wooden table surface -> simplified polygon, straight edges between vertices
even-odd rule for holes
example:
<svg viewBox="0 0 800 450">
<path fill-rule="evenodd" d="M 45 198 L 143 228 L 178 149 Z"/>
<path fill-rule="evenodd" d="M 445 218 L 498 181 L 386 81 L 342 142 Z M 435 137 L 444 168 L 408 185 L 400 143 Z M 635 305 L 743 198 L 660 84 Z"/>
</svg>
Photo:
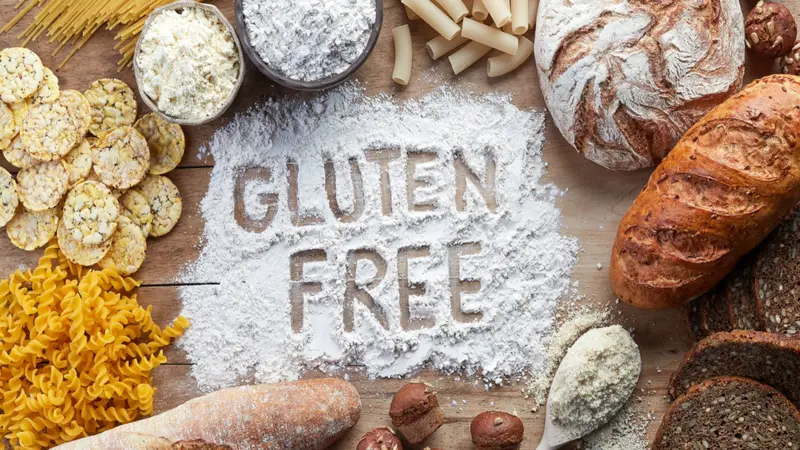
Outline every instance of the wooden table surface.
<svg viewBox="0 0 800 450">
<path fill-rule="evenodd" d="M 582 158 L 563 139 L 548 116 L 544 157 L 550 168 L 546 179 L 567 193 L 557 201 L 564 215 L 563 233 L 578 237 L 583 250 L 573 275 L 586 302 L 610 309 L 618 322 L 635 329 L 635 339 L 642 351 L 643 369 L 637 392 L 643 399 L 637 405 L 642 412 L 654 412 L 655 416 L 648 433 L 651 438 L 667 406 L 665 385 L 691 342 L 684 311 L 648 312 L 617 304 L 608 282 L 608 259 L 618 222 L 648 177 L 648 171 L 617 173 L 606 170 Z M 153 306 L 154 319 L 161 324 L 171 322 L 180 312 L 181 304 L 175 279 L 183 267 L 198 256 L 204 224 L 198 206 L 206 192 L 214 160 L 208 155 L 199 158 L 199 148 L 207 142 L 217 128 L 227 123 L 234 114 L 248 109 L 262 97 L 283 94 L 249 64 L 245 83 L 233 107 L 223 118 L 205 126 L 186 129 L 187 151 L 179 168 L 169 175 L 181 191 L 184 203 L 183 215 L 177 227 L 167 236 L 148 240 L 147 261 L 135 277 L 145 282 L 139 290 L 140 304 Z M 458 77 L 452 77 L 446 58 L 432 63 L 424 49 L 424 42 L 435 34 L 418 20 L 411 24 L 414 48 L 413 79 L 408 87 L 396 87 L 390 76 L 394 57 L 391 28 L 407 22 L 400 0 L 385 0 L 383 31 L 373 54 L 357 75 L 369 94 L 386 93 L 399 100 L 420 96 L 444 80 L 477 92 L 494 91 L 511 92 L 518 108 L 544 110 L 544 105 L 533 62 L 504 78 L 488 80 L 483 60 Z M 532 413 L 533 401 L 522 396 L 520 384 L 485 390 L 477 380 L 426 372 L 418 375 L 436 386 L 446 416 L 445 425 L 424 444 L 447 449 L 470 448 L 469 423 L 474 416 L 487 409 L 516 411 L 526 424 L 525 449 L 534 449 L 542 431 L 544 413 Z M 99 32 L 58 74 L 62 88 L 85 90 L 93 80 L 103 77 L 118 77 L 135 86 L 132 68 L 117 73 L 118 52 L 113 49 L 113 32 Z M 406 380 L 367 380 L 355 366 L 349 377 L 361 393 L 363 405 L 361 421 L 335 448 L 353 449 L 362 434 L 376 426 L 389 424 L 388 409 L 392 396 Z M 154 380 L 158 390 L 155 404 L 157 413 L 172 408 L 200 394 L 192 377 L 186 355 L 172 346 L 167 353 L 169 363 L 155 370 Z M 13 247 L 3 233 L 0 237 L 0 274 L 5 276 L 22 264 L 34 266 L 42 251 L 24 252 Z M 54 46 L 43 37 L 28 46 L 39 54 L 47 66 L 55 68 L 67 52 L 51 57 Z M 29 17 L 8 33 L 0 34 L 0 48 L 18 46 L 17 34 L 31 21 Z M 17 0 L 0 0 L 0 25 L 14 17 Z M 747 81 L 767 73 L 770 63 L 750 60 L 748 64 Z M 232 21 L 234 0 L 213 1 Z M 440 74 L 436 76 L 422 76 L 423 72 Z M 793 9 L 800 2 L 791 0 Z M 2 160 L 3 167 L 12 168 Z"/>
</svg>

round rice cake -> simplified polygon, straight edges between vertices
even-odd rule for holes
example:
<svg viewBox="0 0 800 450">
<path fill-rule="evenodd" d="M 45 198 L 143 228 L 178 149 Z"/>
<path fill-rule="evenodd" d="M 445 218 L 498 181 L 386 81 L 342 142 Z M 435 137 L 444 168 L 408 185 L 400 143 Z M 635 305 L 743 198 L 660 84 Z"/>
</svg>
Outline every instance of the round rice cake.
<svg viewBox="0 0 800 450">
<path fill-rule="evenodd" d="M 43 211 L 29 211 L 21 207 L 12 219 L 7 223 L 6 230 L 9 238 L 13 245 L 23 250 L 30 251 L 34 250 L 47 244 L 53 237 L 56 233 L 59 221 L 58 208 L 54 208 Z"/>
<path fill-rule="evenodd" d="M 170 232 L 177 223 L 180 218 L 182 211 L 182 201 L 180 193 L 172 181 L 168 177 L 157 175 L 149 175 L 134 189 L 143 195 L 150 206 L 151 211 L 153 215 L 153 222 L 150 236 L 157 237 L 162 236 Z"/>
<path fill-rule="evenodd" d="M 44 67 L 40 58 L 32 51 L 25 48 L 16 47 L 0 50 L 0 100 L 6 103 L 14 103 L 22 101 L 34 94 L 39 87 L 44 77 Z"/>
<path fill-rule="evenodd" d="M 14 216 L 18 206 L 19 202 L 17 187 L 16 183 L 11 174 L 3 168 L 0 168 L 0 227 L 5 226 Z"/>
<path fill-rule="evenodd" d="M 89 128 L 90 133 L 98 137 L 107 132 L 119 127 L 133 125 L 136 119 L 137 111 L 137 104 L 133 90 L 123 81 L 111 78 L 104 78 L 93 82 L 85 93 L 85 96 L 89 102 L 91 109 L 91 122 Z"/>
<path fill-rule="evenodd" d="M 180 125 L 167 122 L 155 113 L 151 113 L 142 117 L 136 122 L 135 127 L 146 139 L 150 150 L 150 164 L 149 173 L 153 175 L 162 175 L 171 171 L 177 167 L 183 157 L 185 149 L 185 136 Z"/>
<path fill-rule="evenodd" d="M 150 163 L 150 153 L 145 138 L 134 128 L 130 126 L 124 126 L 113 130 L 105 134 L 101 140 L 93 150 L 92 157 L 95 171 L 102 182 L 108 186 L 120 189 L 127 189 L 136 185 L 145 177 Z"/>
<path fill-rule="evenodd" d="M 65 106 L 76 123 L 81 139 L 84 138 L 92 121 L 91 116 L 91 107 L 89 101 L 81 92 L 74 90 L 64 90 L 59 94 L 58 102 Z"/>
<path fill-rule="evenodd" d="M 9 106 L 4 103 L 0 102 L 0 150 L 5 150 L 10 146 L 12 141 L 17 135 L 19 131 L 19 126 L 15 119 L 13 111 L 10 106 Z"/>
<path fill-rule="evenodd" d="M 20 135 L 23 147 L 35 158 L 44 161 L 51 161 L 60 159 L 84 138 L 85 132 L 81 132 L 80 125 L 70 113 L 66 104 L 59 97 L 59 101 L 51 103 L 38 103 L 31 106 L 28 113 L 23 121 Z"/>
<path fill-rule="evenodd" d="M 41 163 L 25 169 L 20 170 L 17 176 L 17 181 L 20 200 L 28 211 L 43 211 L 57 206 L 69 187 L 69 175 L 59 160 Z"/>
<path fill-rule="evenodd" d="M 60 249 L 71 262 L 84 266 L 91 266 L 101 261 L 108 253 L 111 248 L 112 240 L 110 239 L 96 245 L 87 246 L 73 238 L 72 234 L 67 230 L 65 225 L 62 220 L 57 229 L 57 238 Z"/>
<path fill-rule="evenodd" d="M 141 229 L 143 235 L 146 239 L 151 233 L 154 219 L 148 200 L 145 196 L 134 188 L 129 190 L 123 195 L 119 199 L 121 210 L 121 215 L 127 218 Z"/>
<path fill-rule="evenodd" d="M 16 125 L 21 128 L 23 122 L 25 118 L 28 114 L 32 104 L 29 100 L 26 100 L 9 105 L 11 109 Z"/>
<path fill-rule="evenodd" d="M 147 245 L 146 238 L 142 233 L 141 229 L 126 217 L 120 216 L 118 222 L 118 227 L 111 240 L 112 241 L 110 250 L 102 260 L 97 264 L 102 268 L 108 268 L 115 267 L 119 274 L 123 276 L 127 276 L 132 274 L 139 270 L 145 259 Z"/>
<path fill-rule="evenodd" d="M 37 90 L 31 98 L 33 102 L 48 103 L 54 102 L 59 99 L 60 92 L 59 81 L 57 77 L 51 69 L 44 67 L 44 74 L 42 82 Z"/>
<path fill-rule="evenodd" d="M 62 220 L 72 239 L 86 247 L 96 246 L 110 239 L 116 229 L 120 210 L 120 206 L 118 201 L 107 187 L 101 183 L 90 181 L 85 181 L 77 184 L 69 193 L 64 204 Z"/>
<path fill-rule="evenodd" d="M 36 159 L 28 153 L 22 144 L 23 141 L 19 135 L 13 139 L 11 144 L 7 149 L 3 150 L 3 155 L 10 164 L 20 169 L 25 169 L 41 163 L 42 161 Z"/>
<path fill-rule="evenodd" d="M 70 151 L 61 161 L 69 175 L 69 184 L 72 186 L 87 178 L 92 171 L 92 149 L 88 141 L 84 140 L 77 146 Z"/>
</svg>

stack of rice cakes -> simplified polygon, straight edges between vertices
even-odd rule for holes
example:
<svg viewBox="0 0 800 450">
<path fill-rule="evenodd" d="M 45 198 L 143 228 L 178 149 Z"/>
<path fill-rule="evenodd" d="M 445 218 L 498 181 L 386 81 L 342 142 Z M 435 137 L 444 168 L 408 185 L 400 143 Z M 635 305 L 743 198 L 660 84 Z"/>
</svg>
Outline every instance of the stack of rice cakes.
<svg viewBox="0 0 800 450">
<path fill-rule="evenodd" d="M 34 52 L 23 48 L 9 48 L 0 52 L 0 149 L 8 162 L 20 169 L 15 179 L 8 171 L 0 168 L 0 226 L 4 226 L 12 243 L 19 248 L 29 251 L 45 246 L 55 235 L 64 254 L 74 263 L 86 266 L 115 267 L 125 276 L 139 269 L 145 258 L 146 238 L 162 236 L 170 232 L 182 214 L 181 194 L 171 180 L 163 175 L 177 167 L 185 151 L 185 138 L 180 125 L 168 123 L 155 114 L 148 114 L 136 121 L 137 103 L 133 90 L 125 83 L 116 79 L 95 80 L 84 94 L 73 90 L 60 90 L 57 77 Z"/>
</svg>

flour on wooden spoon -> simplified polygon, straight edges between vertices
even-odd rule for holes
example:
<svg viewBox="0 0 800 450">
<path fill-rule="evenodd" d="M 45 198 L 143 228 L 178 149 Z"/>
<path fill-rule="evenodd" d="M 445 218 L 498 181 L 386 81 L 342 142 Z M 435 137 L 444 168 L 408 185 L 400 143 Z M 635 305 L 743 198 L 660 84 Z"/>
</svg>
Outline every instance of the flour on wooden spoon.
<svg viewBox="0 0 800 450">
<path fill-rule="evenodd" d="M 553 327 L 557 299 L 567 292 L 578 251 L 577 239 L 560 234 L 561 214 L 554 202 L 561 192 L 542 181 L 546 166 L 542 158 L 544 114 L 517 109 L 506 95 L 479 95 L 444 87 L 416 101 L 397 103 L 385 96 L 369 99 L 357 85 L 349 84 L 311 100 L 283 99 L 269 101 L 238 117 L 216 133 L 206 149 L 216 161 L 202 209 L 205 226 L 201 256 L 184 270 L 179 281 L 203 284 L 181 288 L 183 312 L 194 323 L 180 342 L 192 363 L 192 373 L 204 391 L 254 379 L 259 382 L 294 379 L 311 369 L 334 372 L 348 365 L 361 365 L 372 377 L 400 377 L 424 368 L 482 374 L 488 380 L 523 374 L 546 366 L 546 345 Z"/>
</svg>

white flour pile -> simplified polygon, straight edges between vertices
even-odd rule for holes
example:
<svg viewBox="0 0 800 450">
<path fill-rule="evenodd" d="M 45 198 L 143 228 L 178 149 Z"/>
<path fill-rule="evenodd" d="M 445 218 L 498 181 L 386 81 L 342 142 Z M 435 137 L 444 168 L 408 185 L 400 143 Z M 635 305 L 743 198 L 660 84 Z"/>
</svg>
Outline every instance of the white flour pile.
<svg viewBox="0 0 800 450">
<path fill-rule="evenodd" d="M 365 50 L 377 18 L 376 0 L 243 0 L 242 7 L 246 31 L 252 45 L 263 61 L 274 70 L 291 79 L 305 81 L 317 81 L 346 71 Z"/>
<path fill-rule="evenodd" d="M 424 367 L 481 374 L 491 380 L 545 368 L 547 360 L 546 348 L 558 298 L 567 291 L 578 252 L 577 239 L 560 235 L 560 212 L 554 205 L 557 189 L 541 182 L 545 166 L 542 156 L 544 114 L 516 109 L 506 95 L 481 96 L 444 88 L 420 100 L 397 105 L 386 97 L 368 98 L 352 83 L 309 101 L 285 100 L 263 104 L 216 133 L 208 148 L 216 162 L 201 212 L 206 223 L 202 256 L 183 273 L 181 282 L 221 284 L 182 287 L 183 311 L 194 322 L 180 343 L 191 358 L 193 374 L 203 390 L 224 387 L 253 375 L 258 383 L 294 379 L 307 370 L 335 371 L 347 365 L 361 365 L 373 377 L 400 377 Z M 454 157 L 472 170 L 463 199 L 456 199 L 457 171 Z M 317 257 L 317 262 L 306 262 L 300 270 L 290 270 L 292 255 L 303 250 Z M 308 291 L 295 306 L 295 326 L 302 310 L 302 327 L 293 332 L 291 289 Z M 325 187 L 326 160 L 329 172 L 335 173 L 336 193 L 330 200 Z M 374 158 L 383 149 L 397 157 L 381 164 Z M 352 305 L 351 332 L 345 328 L 345 303 Z M 339 208 L 352 221 L 342 223 L 332 211 L 331 203 Z M 297 201 L 290 199 L 291 178 L 297 179 Z M 247 168 L 258 176 L 244 183 L 240 174 Z M 452 291 L 460 292 L 461 306 L 451 306 Z M 380 189 L 389 180 L 391 200 Z M 406 184 L 414 187 L 410 209 Z M 353 185 L 363 183 L 363 196 L 356 194 Z M 401 250 L 428 246 L 428 252 Z M 361 176 L 351 177 L 351 166 L 357 167 Z M 370 296 L 377 307 L 367 308 Z"/>
</svg>

